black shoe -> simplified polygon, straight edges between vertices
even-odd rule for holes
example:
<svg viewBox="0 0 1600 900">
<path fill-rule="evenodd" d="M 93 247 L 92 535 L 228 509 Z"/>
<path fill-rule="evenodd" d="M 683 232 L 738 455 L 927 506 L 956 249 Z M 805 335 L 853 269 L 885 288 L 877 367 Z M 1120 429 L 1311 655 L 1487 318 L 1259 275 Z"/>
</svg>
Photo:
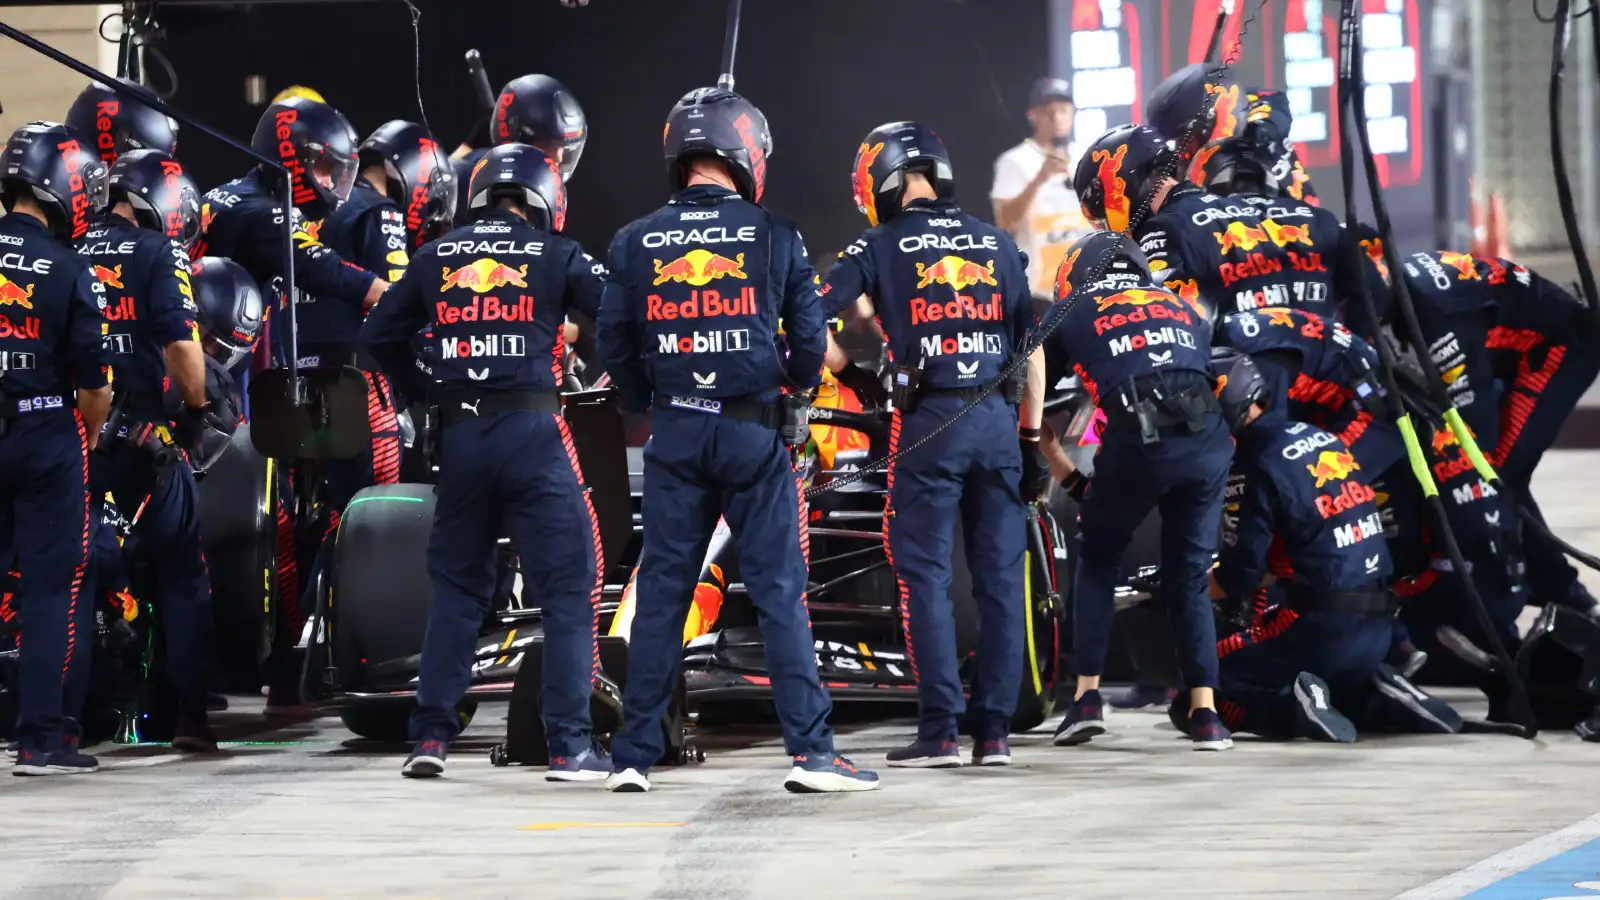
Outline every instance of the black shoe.
<svg viewBox="0 0 1600 900">
<path fill-rule="evenodd" d="M 229 710 L 229 702 L 226 696 L 218 693 L 208 693 L 206 696 L 206 708 L 208 712 L 217 712 Z"/>
<path fill-rule="evenodd" d="M 417 741 L 410 755 L 402 766 L 402 776 L 410 778 L 431 778 L 444 775 L 448 741 L 439 737 L 431 736 Z"/>
<path fill-rule="evenodd" d="M 1189 717 L 1190 701 L 1187 692 L 1180 692 L 1170 703 L 1167 710 L 1168 719 L 1178 731 L 1186 736 L 1192 737 L 1192 731 Z"/>
<path fill-rule="evenodd" d="M 1357 729 L 1349 719 L 1332 706 L 1330 689 L 1324 681 L 1311 673 L 1301 672 L 1295 680 L 1292 690 L 1296 705 L 1297 735 L 1313 740 L 1328 742 L 1345 743 L 1354 742 L 1357 738 Z"/>
<path fill-rule="evenodd" d="M 171 745 L 174 749 L 192 753 L 214 753 L 218 751 L 217 739 L 204 718 L 196 719 L 179 719 Z"/>
<path fill-rule="evenodd" d="M 1055 746 L 1072 746 L 1085 743 L 1094 737 L 1105 733 L 1103 705 L 1099 691 L 1091 689 L 1073 702 L 1066 716 L 1056 731 L 1052 740 Z"/>
<path fill-rule="evenodd" d="M 1216 711 L 1204 708 L 1192 710 L 1190 716 L 1190 735 L 1193 751 L 1220 751 L 1230 749 L 1233 745 L 1230 732 L 1221 721 Z"/>
<path fill-rule="evenodd" d="M 1388 665 L 1380 665 L 1378 672 L 1371 678 L 1380 698 L 1384 717 L 1389 723 L 1406 732 L 1430 734 L 1454 734 L 1460 732 L 1463 723 L 1460 715 L 1446 703 L 1422 691 Z"/>
</svg>

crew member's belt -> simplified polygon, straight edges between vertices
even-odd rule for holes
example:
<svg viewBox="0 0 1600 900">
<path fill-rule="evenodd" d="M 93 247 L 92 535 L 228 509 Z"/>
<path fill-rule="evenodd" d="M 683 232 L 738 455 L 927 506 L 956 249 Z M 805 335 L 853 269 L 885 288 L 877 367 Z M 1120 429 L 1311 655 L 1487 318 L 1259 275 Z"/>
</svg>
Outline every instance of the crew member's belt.
<svg viewBox="0 0 1600 900">
<path fill-rule="evenodd" d="M 777 430 L 782 423 L 781 408 L 775 403 L 761 401 L 749 396 L 722 398 L 667 396 L 657 395 L 653 403 L 657 408 L 683 410 L 754 423 Z"/>
<path fill-rule="evenodd" d="M 1161 375 L 1151 375 L 1131 380 L 1102 396 L 1100 407 L 1107 417 L 1107 431 L 1128 429 L 1137 430 L 1145 444 L 1160 442 L 1160 429 L 1182 425 L 1191 435 L 1204 431 L 1206 415 L 1220 411 L 1220 404 L 1207 379 L 1198 373 L 1189 373 L 1194 377 L 1175 377 L 1169 380 Z"/>
<path fill-rule="evenodd" d="M 73 404 L 69 406 L 61 394 L 23 397 L 12 397 L 0 390 L 0 438 L 8 432 L 10 422 L 22 415 L 52 411 L 57 412 L 69 411 L 76 408 Z"/>
<path fill-rule="evenodd" d="M 559 397 L 552 391 L 506 391 L 476 390 L 446 387 L 442 390 L 439 404 L 441 423 L 445 426 L 466 421 L 486 419 L 513 411 L 530 410 L 557 414 L 561 409 Z"/>
<path fill-rule="evenodd" d="M 934 396 L 954 396 L 959 398 L 964 405 L 969 405 L 976 401 L 985 391 L 989 389 L 989 385 L 976 385 L 978 386 L 955 387 L 940 387 L 926 386 L 920 389 L 919 393 L 922 398 Z"/>
<path fill-rule="evenodd" d="M 1307 590 L 1290 590 L 1289 595 L 1289 607 L 1300 613 L 1326 612 L 1333 613 L 1356 613 L 1382 616 L 1392 614 L 1398 607 L 1393 594 L 1388 590 L 1319 592 Z"/>
</svg>

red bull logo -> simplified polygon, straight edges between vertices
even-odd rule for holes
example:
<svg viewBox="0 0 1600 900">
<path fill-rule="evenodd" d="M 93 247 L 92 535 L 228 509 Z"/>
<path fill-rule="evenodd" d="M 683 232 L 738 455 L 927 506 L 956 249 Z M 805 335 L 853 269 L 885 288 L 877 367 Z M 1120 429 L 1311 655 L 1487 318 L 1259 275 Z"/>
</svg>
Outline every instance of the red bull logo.
<svg viewBox="0 0 1600 900">
<path fill-rule="evenodd" d="M 299 235 L 306 244 L 320 244 L 320 229 L 322 226 L 322 220 L 314 221 L 304 222 L 299 230 Z"/>
<path fill-rule="evenodd" d="M 1461 254 L 1442 250 L 1439 254 L 1439 262 L 1443 265 L 1455 268 L 1458 273 L 1458 280 L 1464 281 L 1469 280 L 1481 280 L 1476 267 L 1476 262 L 1471 254 Z"/>
<path fill-rule="evenodd" d="M 1381 238 L 1362 239 L 1359 243 L 1386 283 L 1390 281 L 1389 271 L 1386 262 Z"/>
<path fill-rule="evenodd" d="M 1118 174 L 1127 154 L 1128 145 L 1124 144 L 1118 147 L 1114 153 L 1103 149 L 1094 151 L 1092 158 L 1098 165 L 1097 177 L 1103 188 L 1106 225 L 1112 232 L 1126 232 L 1131 216 L 1131 204 L 1126 193 L 1126 181 Z"/>
<path fill-rule="evenodd" d="M 1311 236 L 1309 226 L 1301 225 L 1287 225 L 1279 224 L 1270 219 L 1264 219 L 1262 223 L 1262 229 L 1273 243 L 1281 248 L 1293 243 L 1298 243 L 1308 247 L 1315 247 Z"/>
<path fill-rule="evenodd" d="M 1207 309 L 1201 301 L 1197 279 L 1170 280 L 1164 286 L 1173 293 L 1198 316 L 1203 319 L 1209 318 Z"/>
<path fill-rule="evenodd" d="M 94 276 L 106 287 L 110 288 L 125 289 L 125 285 L 121 281 L 123 266 L 119 264 L 112 268 L 107 268 L 101 265 L 96 264 L 92 266 Z"/>
<path fill-rule="evenodd" d="M 36 285 L 30 284 L 25 288 L 7 279 L 4 275 L 0 275 L 0 305 L 18 305 L 25 309 L 33 309 L 31 299 Z"/>
<path fill-rule="evenodd" d="M 1372 488 L 1357 481 L 1352 480 L 1344 482 L 1338 494 L 1332 495 L 1317 495 L 1315 505 L 1322 518 L 1327 519 L 1341 513 L 1351 511 L 1361 504 L 1375 500 L 1377 494 Z"/>
<path fill-rule="evenodd" d="M 1434 431 L 1431 443 L 1434 454 L 1442 456 L 1449 447 L 1459 446 L 1459 440 L 1452 430 L 1445 428 Z"/>
<path fill-rule="evenodd" d="M 1071 295 L 1073 286 L 1070 280 L 1073 269 L 1082 251 L 1082 247 L 1076 247 L 1063 260 L 1057 271 L 1055 287 L 1055 299 L 1064 299 Z"/>
<path fill-rule="evenodd" d="M 1237 112 L 1239 103 L 1239 86 L 1236 84 L 1224 89 L 1217 85 L 1207 84 L 1206 93 L 1215 97 L 1214 105 L 1215 121 L 1214 129 L 1209 140 L 1214 141 L 1222 138 L 1231 137 L 1236 133 L 1238 126 Z"/>
<path fill-rule="evenodd" d="M 743 268 L 746 254 L 740 253 L 733 260 L 704 249 L 697 248 L 677 259 L 665 264 L 658 260 L 654 261 L 655 280 L 653 284 L 658 286 L 670 282 L 686 283 L 698 287 L 709 283 L 714 280 L 729 277 L 743 280 L 748 277 Z"/>
<path fill-rule="evenodd" d="M 1306 466 L 1309 473 L 1316 479 L 1315 488 L 1321 488 L 1330 481 L 1347 479 L 1353 471 L 1361 468 L 1349 452 L 1325 450 L 1320 452 L 1316 464 Z"/>
<path fill-rule="evenodd" d="M 1441 378 L 1446 385 L 1453 385 L 1459 380 L 1464 373 L 1467 365 L 1463 363 L 1441 373 Z"/>
<path fill-rule="evenodd" d="M 479 294 L 507 286 L 526 287 L 527 263 L 516 269 L 504 265 L 492 258 L 483 258 L 454 270 L 444 267 L 440 292 L 456 288 L 465 288 Z"/>
<path fill-rule="evenodd" d="M 1136 307 L 1147 307 L 1152 304 L 1165 302 L 1182 309 L 1179 299 L 1166 291 L 1143 289 L 1129 289 L 1119 293 L 1098 298 L 1098 311 L 1103 312 L 1116 305 L 1130 305 Z"/>
<path fill-rule="evenodd" d="M 1248 252 L 1254 250 L 1257 246 L 1270 240 L 1268 233 L 1261 228 L 1249 226 L 1242 222 L 1237 220 L 1229 222 L 1224 231 L 1213 233 L 1220 246 L 1220 253 L 1225 256 L 1236 249 Z"/>
<path fill-rule="evenodd" d="M 11 338 L 29 339 L 36 340 L 40 338 L 40 319 L 29 316 L 23 316 L 20 322 L 14 323 L 9 315 L 0 314 L 0 339 Z"/>
<path fill-rule="evenodd" d="M 920 290 L 934 283 L 947 284 L 957 291 L 981 283 L 997 287 L 997 282 L 993 275 L 995 264 L 993 260 L 982 266 L 958 256 L 948 255 L 930 265 L 918 262 L 916 268 L 919 280 L 915 288 Z"/>
<path fill-rule="evenodd" d="M 870 147 L 863 143 L 859 148 L 855 166 L 852 176 L 852 185 L 857 206 L 868 219 L 870 224 L 877 225 L 878 221 L 875 206 L 875 195 L 873 191 L 873 180 L 870 169 L 877 157 L 884 147 L 884 143 L 880 142 Z"/>
</svg>

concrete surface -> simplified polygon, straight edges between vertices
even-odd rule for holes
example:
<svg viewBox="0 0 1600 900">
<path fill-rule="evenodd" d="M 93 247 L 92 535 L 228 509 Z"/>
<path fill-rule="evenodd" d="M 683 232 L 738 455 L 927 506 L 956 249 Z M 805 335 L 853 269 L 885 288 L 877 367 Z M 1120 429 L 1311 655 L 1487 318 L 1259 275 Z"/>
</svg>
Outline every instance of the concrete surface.
<svg viewBox="0 0 1600 900">
<path fill-rule="evenodd" d="M 825 896 L 1002 898 L 1393 897 L 1589 818 L 1600 809 L 1593 786 L 1600 748 L 1554 732 L 1532 742 L 1493 736 L 1375 739 L 1349 747 L 1241 740 L 1231 753 L 1194 754 L 1158 713 L 1114 716 L 1109 735 L 1082 749 L 1051 748 L 1048 727 L 1015 740 L 1017 765 L 1009 770 L 886 771 L 883 792 L 848 796 L 790 796 L 779 787 L 786 763 L 770 729 L 718 730 L 708 735 L 706 764 L 657 772 L 651 795 L 608 795 L 596 785 L 548 785 L 536 770 L 491 768 L 483 753 L 496 737 L 499 710 L 484 709 L 444 781 L 413 783 L 397 776 L 403 750 L 350 744 L 335 718 L 304 722 L 256 736 L 285 744 L 234 744 L 215 760 L 180 759 L 161 747 L 120 748 L 103 753 L 104 773 L 68 779 L 0 779 L 0 898 L 339 898 L 791 898 Z M 1600 518 L 1589 473 L 1600 453 L 1553 453 L 1536 483 L 1547 515 L 1564 535 L 1590 549 L 1600 548 Z M 914 731 L 901 721 L 841 728 L 840 747 L 860 764 L 873 765 Z M 1416 896 L 1463 897 L 1474 882 L 1457 877 Z M 1539 861 L 1524 852 L 1472 871 L 1513 871 Z M 260 717 L 238 710 L 221 717 L 230 732 L 260 724 Z M 1482 702 L 1460 690 L 1447 695 L 1470 715 L 1482 715 Z"/>
</svg>

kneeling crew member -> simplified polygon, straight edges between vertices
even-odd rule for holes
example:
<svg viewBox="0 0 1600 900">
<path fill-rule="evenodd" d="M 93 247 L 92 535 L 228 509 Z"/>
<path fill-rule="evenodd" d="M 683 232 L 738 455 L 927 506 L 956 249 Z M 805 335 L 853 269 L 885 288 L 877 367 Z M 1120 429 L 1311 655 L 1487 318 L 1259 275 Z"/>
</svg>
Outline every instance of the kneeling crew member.
<svg viewBox="0 0 1600 900">
<path fill-rule="evenodd" d="M 478 629 L 489 609 L 494 582 L 493 556 L 502 521 L 508 520 L 524 571 L 525 589 L 541 600 L 544 632 L 541 708 L 551 758 L 547 781 L 595 781 L 611 773 L 610 760 L 592 741 L 589 702 L 598 659 L 595 640 L 601 553 L 599 532 L 557 394 L 561 325 L 569 305 L 596 312 L 603 285 L 582 247 L 561 235 L 567 200 L 555 162 L 528 145 L 505 144 L 487 153 L 472 182 L 469 202 L 478 218 L 419 251 L 412 270 L 363 324 L 360 342 L 404 393 L 425 397 L 411 340 L 426 325 L 446 347 L 432 362 L 443 428 L 437 503 L 427 556 L 435 599 L 421 655 L 417 706 L 409 724 L 414 747 L 401 772 L 410 778 L 442 775 L 448 745 L 463 727 L 457 708 L 469 685 Z"/>
<path fill-rule="evenodd" d="M 919 694 L 919 731 L 913 744 L 887 753 L 891 767 L 959 767 L 958 718 L 967 713 L 974 741 L 972 760 L 975 765 L 1007 765 L 1011 761 L 1008 736 L 1022 674 L 1026 502 L 1032 503 L 1049 483 L 1048 466 L 1038 448 L 1044 376 L 1042 350 L 1027 365 L 1027 390 L 998 380 L 1026 339 L 1033 320 L 1025 260 L 1008 234 L 963 212 L 953 203 L 953 173 L 944 144 L 932 131 L 913 122 L 881 125 L 865 138 L 855 159 L 853 185 L 857 204 L 872 226 L 842 254 L 824 282 L 825 315 L 865 294 L 883 326 L 898 384 L 888 448 L 891 454 L 955 419 L 933 442 L 889 467 L 889 498 L 884 521 L 887 553 L 897 579 L 901 619 Z M 960 678 L 953 612 L 948 594 L 954 525 L 960 518 L 982 633 L 969 713 Z M 983 402 L 961 414 L 980 395 Z"/>
<path fill-rule="evenodd" d="M 159 604 L 176 695 L 177 726 L 173 747 L 196 752 L 216 751 L 216 742 L 208 727 L 206 700 L 214 657 L 210 579 L 201 550 L 197 490 L 184 439 L 206 428 L 210 417 L 225 425 L 235 416 L 228 403 L 214 405 L 207 399 L 205 355 L 199 342 L 188 252 L 200 235 L 199 192 L 173 157 L 159 150 L 137 150 L 119 156 L 109 175 L 109 213 L 78 242 L 78 248 L 104 284 L 115 380 L 115 427 L 91 462 L 91 482 L 95 497 L 113 493 L 120 515 L 135 524 L 138 552 L 159 563 L 151 565 L 155 603 Z M 169 433 L 164 394 L 169 377 L 182 395 L 175 434 Z"/>
<path fill-rule="evenodd" d="M 1265 609 L 1249 628 L 1219 641 L 1220 673 L 1219 708 L 1228 728 L 1264 735 L 1341 742 L 1355 741 L 1358 728 L 1448 734 L 1460 730 L 1460 717 L 1446 704 L 1425 694 L 1383 663 L 1390 650 L 1395 603 L 1385 586 L 1391 567 L 1374 491 L 1365 482 L 1348 447 L 1336 436 L 1303 422 L 1291 422 L 1276 410 L 1262 416 L 1269 390 L 1248 356 L 1221 350 L 1217 364 L 1224 410 L 1238 431 L 1238 444 L 1223 522 L 1223 545 L 1214 575 L 1215 593 L 1228 609 L 1250 607 L 1261 590 L 1275 580 L 1269 569 L 1270 550 L 1277 543 L 1287 564 L 1277 570 L 1287 583 L 1284 603 Z"/>
<path fill-rule="evenodd" d="M 1074 594 L 1074 645 L 1078 676 L 1074 702 L 1053 740 L 1058 745 L 1078 745 L 1105 731 L 1102 701 L 1098 688 L 1107 653 L 1117 587 L 1123 583 L 1122 559 L 1134 532 L 1152 510 L 1161 511 L 1161 593 L 1178 646 L 1181 676 L 1189 694 L 1176 702 L 1189 709 L 1189 731 L 1197 751 L 1231 748 L 1231 737 L 1214 710 L 1213 693 L 1217 685 L 1215 625 L 1207 585 L 1233 444 L 1213 391 L 1210 355 L 1210 323 L 1188 303 L 1154 285 L 1138 248 L 1128 236 L 1099 231 L 1076 242 L 1057 273 L 1057 303 L 1046 313 L 1043 329 L 1064 316 L 1044 345 L 1050 372 L 1075 371 L 1107 418 L 1094 470 L 1080 507 L 1078 533 L 1080 558 Z M 1104 222 L 1103 192 L 1082 194 L 1086 212 Z M 1113 261 L 1097 283 L 1083 284 L 1099 258 L 1110 252 Z M 1065 303 L 1081 284 L 1082 296 Z"/>
<path fill-rule="evenodd" d="M 94 159 L 64 125 L 35 122 L 18 129 L 5 146 L 0 164 L 0 198 L 7 213 L 0 221 L 0 236 L 11 251 L 0 256 L 0 308 L 0 511 L 10 528 L 19 577 L 12 604 L 24 637 L 19 660 L 20 713 L 17 725 L 18 750 L 14 775 L 46 775 L 95 771 L 98 761 L 78 751 L 76 740 L 63 734 L 63 693 L 75 655 L 91 653 L 84 613 L 93 605 L 83 589 L 91 530 L 87 483 L 87 451 L 96 447 L 109 407 L 109 356 L 102 337 L 105 325 L 102 287 L 70 242 L 87 231 L 90 205 L 83 171 Z"/>
<path fill-rule="evenodd" d="M 624 698 L 624 729 L 613 741 L 617 773 L 606 784 L 611 791 L 648 791 L 647 773 L 665 750 L 660 722 L 678 681 L 683 631 L 701 566 L 719 517 L 725 518 L 740 549 L 745 586 L 758 613 L 773 693 L 787 751 L 795 760 L 784 786 L 794 792 L 871 790 L 878 779 L 837 754 L 827 719 L 832 702 L 820 683 L 806 602 L 809 544 L 800 482 L 792 470 L 790 442 L 803 443 L 807 430 L 795 400 L 779 398 L 783 387 L 802 392 L 817 384 L 824 355 L 825 325 L 807 253 L 796 227 L 759 206 L 772 145 L 764 116 L 745 99 L 727 90 L 702 87 L 685 96 L 670 112 L 665 131 L 665 157 L 674 195 L 666 206 L 622 228 L 610 246 L 609 275 L 598 331 L 598 355 L 631 409 L 652 409 L 652 436 L 645 449 L 644 536 Z M 786 333 L 787 361 L 777 347 L 779 317 Z"/>
</svg>

